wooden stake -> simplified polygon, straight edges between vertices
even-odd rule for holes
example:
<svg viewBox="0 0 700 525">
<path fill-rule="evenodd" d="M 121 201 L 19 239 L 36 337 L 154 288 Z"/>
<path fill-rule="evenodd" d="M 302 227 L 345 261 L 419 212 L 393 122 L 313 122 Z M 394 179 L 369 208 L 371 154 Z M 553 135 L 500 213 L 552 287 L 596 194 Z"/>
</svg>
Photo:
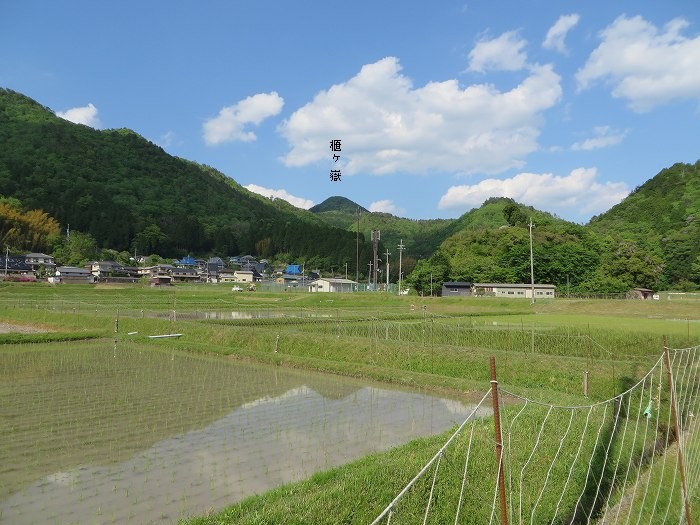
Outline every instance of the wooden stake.
<svg viewBox="0 0 700 525">
<path fill-rule="evenodd" d="M 500 416 L 498 394 L 498 382 L 496 378 L 496 370 L 495 357 L 490 355 L 490 362 L 491 386 L 493 407 L 495 431 L 496 449 L 496 460 L 498 471 L 499 497 L 500 503 L 501 525 L 508 525 L 508 521 L 506 501 L 504 475 L 504 471 L 502 459 L 502 451 L 503 447 Z"/>
</svg>

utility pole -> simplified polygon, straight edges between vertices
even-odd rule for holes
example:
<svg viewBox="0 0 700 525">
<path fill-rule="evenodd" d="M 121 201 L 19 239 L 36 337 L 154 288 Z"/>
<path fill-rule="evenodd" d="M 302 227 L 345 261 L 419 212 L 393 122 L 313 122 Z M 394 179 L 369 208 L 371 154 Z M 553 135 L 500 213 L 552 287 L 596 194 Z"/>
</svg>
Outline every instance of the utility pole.
<svg viewBox="0 0 700 525">
<path fill-rule="evenodd" d="M 532 304 L 536 303 L 535 302 L 535 298 L 534 275 L 534 268 L 533 249 L 532 230 L 534 225 L 530 217 L 529 228 L 530 252 L 530 258 L 531 280 L 531 284 Z"/>
<path fill-rule="evenodd" d="M 9 252 L 9 248 L 10 247 L 6 246 L 5 266 L 4 276 L 4 280 L 7 281 L 8 275 L 8 264 Z"/>
<path fill-rule="evenodd" d="M 390 252 L 388 252 L 388 247 L 385 254 L 386 260 L 386 284 L 387 290 L 388 292 L 389 282 L 389 260 Z"/>
<path fill-rule="evenodd" d="M 357 226 L 356 237 L 356 281 L 359 285 L 359 236 L 360 222 L 361 210 L 359 206 L 356 209 Z"/>
<path fill-rule="evenodd" d="M 372 280 L 375 290 L 377 286 L 378 255 L 377 253 L 378 249 L 378 243 L 380 239 L 380 230 L 372 230 L 373 252 L 373 261 L 374 265 L 373 270 Z"/>
<path fill-rule="evenodd" d="M 368 286 L 371 290 L 372 278 L 372 269 L 373 263 L 371 260 L 368 265 L 369 266 L 368 279 Z"/>
<path fill-rule="evenodd" d="M 348 264 L 346 261 L 345 266 L 345 280 L 348 280 Z"/>
<path fill-rule="evenodd" d="M 399 276 L 398 280 L 399 288 L 399 295 L 401 295 L 402 272 L 402 252 L 405 248 L 401 238 L 399 246 L 398 244 L 399 256 Z"/>
</svg>

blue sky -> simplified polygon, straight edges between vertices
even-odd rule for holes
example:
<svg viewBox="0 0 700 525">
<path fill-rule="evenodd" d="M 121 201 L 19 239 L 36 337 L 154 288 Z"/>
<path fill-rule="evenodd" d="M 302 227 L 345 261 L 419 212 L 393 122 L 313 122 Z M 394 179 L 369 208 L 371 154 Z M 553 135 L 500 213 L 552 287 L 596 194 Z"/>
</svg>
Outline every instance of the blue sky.
<svg viewBox="0 0 700 525">
<path fill-rule="evenodd" d="M 339 2 L 145 1 L 3 0 L 0 10 L 0 85 L 26 94 L 67 119 L 100 129 L 129 127 L 172 154 L 215 167 L 249 189 L 306 208 L 336 194 L 347 197 L 369 209 L 417 219 L 458 217 L 492 196 L 507 196 L 581 224 L 612 207 L 638 186 L 672 164 L 700 160 L 700 3 L 694 0 L 647 1 L 529 1 Z M 334 161 L 330 140 L 341 139 L 341 150 Z M 340 181 L 331 181 L 330 170 L 341 170 Z"/>
</svg>

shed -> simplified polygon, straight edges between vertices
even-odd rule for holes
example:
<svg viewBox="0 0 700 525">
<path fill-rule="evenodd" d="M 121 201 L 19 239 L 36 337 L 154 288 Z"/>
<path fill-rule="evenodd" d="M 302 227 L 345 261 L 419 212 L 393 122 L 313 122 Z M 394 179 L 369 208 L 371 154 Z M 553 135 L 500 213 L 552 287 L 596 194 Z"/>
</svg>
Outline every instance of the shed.
<svg viewBox="0 0 700 525">
<path fill-rule="evenodd" d="M 441 296 L 445 297 L 472 296 L 472 282 L 443 282 Z"/>
<path fill-rule="evenodd" d="M 635 288 L 629 291 L 628 291 L 626 295 L 628 299 L 637 299 L 644 300 L 651 299 L 653 295 L 653 290 L 644 288 Z"/>
</svg>

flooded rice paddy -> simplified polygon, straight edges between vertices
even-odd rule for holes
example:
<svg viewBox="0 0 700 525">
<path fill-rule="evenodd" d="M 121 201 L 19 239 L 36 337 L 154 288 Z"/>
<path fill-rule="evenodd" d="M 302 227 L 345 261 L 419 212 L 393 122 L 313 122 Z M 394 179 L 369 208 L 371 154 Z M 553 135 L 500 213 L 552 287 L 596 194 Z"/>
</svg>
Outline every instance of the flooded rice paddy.
<svg viewBox="0 0 700 525">
<path fill-rule="evenodd" d="M 339 377 L 236 362 L 223 358 L 164 351 L 156 346 L 75 344 L 2 348 L 0 357 L 0 523 L 174 523 L 177 519 L 220 509 L 247 496 L 257 494 L 422 436 L 444 431 L 467 416 L 471 407 L 460 402 Z"/>
</svg>

